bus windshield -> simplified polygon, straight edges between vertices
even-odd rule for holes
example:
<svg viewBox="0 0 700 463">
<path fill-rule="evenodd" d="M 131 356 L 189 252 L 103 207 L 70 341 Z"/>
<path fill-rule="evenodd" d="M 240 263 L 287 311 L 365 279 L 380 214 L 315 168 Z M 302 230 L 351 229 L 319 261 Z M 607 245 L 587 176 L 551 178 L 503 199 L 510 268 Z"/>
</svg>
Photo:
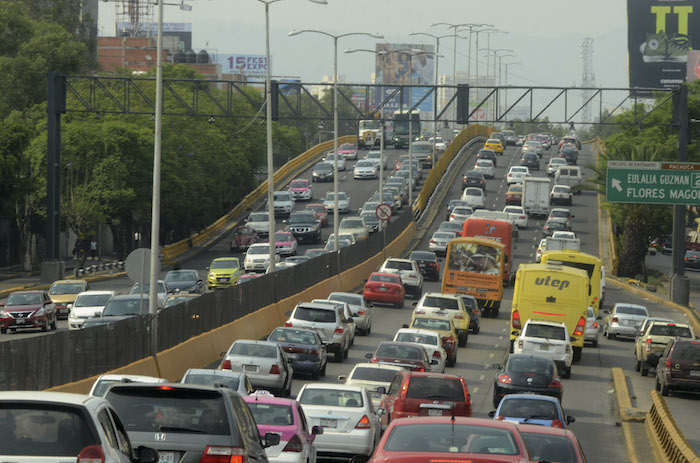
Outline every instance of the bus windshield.
<svg viewBox="0 0 700 463">
<path fill-rule="evenodd" d="M 359 122 L 359 126 L 360 130 L 376 130 L 380 129 L 380 121 L 376 120 L 362 120 Z"/>
<path fill-rule="evenodd" d="M 450 247 L 447 261 L 448 269 L 458 271 L 472 273 L 481 273 L 497 275 L 500 274 L 500 263 L 502 259 L 501 255 L 503 247 L 499 247 L 471 242 L 456 242 Z"/>
</svg>

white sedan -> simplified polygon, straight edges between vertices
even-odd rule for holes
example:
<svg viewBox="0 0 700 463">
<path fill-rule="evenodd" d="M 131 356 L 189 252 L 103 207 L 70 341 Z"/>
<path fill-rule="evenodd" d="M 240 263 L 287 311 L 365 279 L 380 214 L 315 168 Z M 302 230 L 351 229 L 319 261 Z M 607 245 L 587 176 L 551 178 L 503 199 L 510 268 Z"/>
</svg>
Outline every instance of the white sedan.
<svg viewBox="0 0 700 463">
<path fill-rule="evenodd" d="M 265 272 L 270 264 L 269 252 L 270 252 L 269 243 L 257 243 L 250 246 L 244 259 L 244 267 L 245 271 L 250 271 Z M 275 263 L 279 262 L 280 258 L 279 254 L 275 253 Z"/>
<path fill-rule="evenodd" d="M 508 185 L 516 183 L 523 183 L 525 177 L 529 177 L 530 175 L 528 167 L 520 166 L 512 166 L 509 171 L 506 177 Z"/>
<path fill-rule="evenodd" d="M 437 360 L 438 364 L 430 365 L 430 372 L 445 373 L 447 353 L 442 346 L 442 341 L 436 331 L 417 329 L 405 328 L 401 328 L 396 333 L 393 341 L 406 342 L 418 344 L 422 346 L 426 351 L 430 360 Z"/>
<path fill-rule="evenodd" d="M 381 163 L 382 167 L 386 171 L 388 165 L 386 153 L 382 158 L 381 151 L 369 151 L 365 158 L 365 159 L 373 162 L 377 165 L 378 169 Z"/>
<path fill-rule="evenodd" d="M 446 249 L 449 243 L 453 239 L 457 237 L 456 233 L 452 232 L 440 231 L 436 231 L 432 236 L 429 243 L 429 250 L 438 254 L 444 255 L 446 253 Z"/>
<path fill-rule="evenodd" d="M 493 161 L 489 159 L 480 159 L 476 161 L 473 171 L 479 172 L 483 174 L 485 178 L 491 179 L 495 178 L 495 167 Z"/>
<path fill-rule="evenodd" d="M 516 225 L 520 229 L 526 229 L 528 224 L 528 216 L 524 211 L 523 207 L 519 206 L 504 206 L 503 212 L 508 213 L 509 217 Z"/>
<path fill-rule="evenodd" d="M 340 154 L 337 158 L 337 163 L 339 172 L 340 171 L 345 171 L 346 169 L 346 161 L 344 156 Z M 334 153 L 328 153 L 322 161 L 334 164 L 335 160 L 336 157 Z"/>
<path fill-rule="evenodd" d="M 350 212 L 350 198 L 347 194 L 343 192 L 338 192 L 338 207 L 339 213 L 346 213 Z M 334 192 L 328 192 L 325 196 L 323 200 L 323 206 L 326 211 L 330 213 L 334 211 Z"/>
<path fill-rule="evenodd" d="M 381 428 L 379 418 L 374 409 L 368 389 L 364 387 L 333 384 L 306 383 L 300 391 L 297 397 L 307 418 L 309 427 L 322 426 L 324 430 L 323 434 L 317 435 L 314 444 L 319 455 L 330 456 L 341 456 L 356 455 L 368 457 L 372 454 L 380 438 Z"/>
<path fill-rule="evenodd" d="M 477 187 L 469 187 L 465 188 L 461 197 L 461 200 L 466 201 L 467 204 L 474 209 L 481 208 L 485 208 L 485 197 L 486 195 L 482 189 Z"/>
<path fill-rule="evenodd" d="M 378 177 L 379 169 L 378 165 L 373 160 L 359 160 L 355 165 L 353 172 L 353 177 L 356 179 L 364 179 L 366 178 L 375 179 Z"/>
<path fill-rule="evenodd" d="M 474 211 L 472 207 L 464 206 L 458 206 L 454 207 L 450 215 L 449 221 L 455 222 L 462 223 L 473 214 Z"/>
</svg>

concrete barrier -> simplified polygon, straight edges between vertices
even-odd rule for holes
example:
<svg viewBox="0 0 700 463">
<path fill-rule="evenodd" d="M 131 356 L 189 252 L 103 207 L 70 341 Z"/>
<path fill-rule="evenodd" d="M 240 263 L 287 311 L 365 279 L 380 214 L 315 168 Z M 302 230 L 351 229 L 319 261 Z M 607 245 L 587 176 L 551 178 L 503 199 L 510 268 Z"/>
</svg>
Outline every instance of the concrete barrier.
<svg viewBox="0 0 700 463">
<path fill-rule="evenodd" d="M 676 424 L 663 398 L 659 392 L 655 390 L 651 390 L 652 405 L 650 410 L 647 415 L 645 422 L 647 432 L 658 461 L 674 463 L 700 463 L 700 458 L 693 450 Z"/>
</svg>

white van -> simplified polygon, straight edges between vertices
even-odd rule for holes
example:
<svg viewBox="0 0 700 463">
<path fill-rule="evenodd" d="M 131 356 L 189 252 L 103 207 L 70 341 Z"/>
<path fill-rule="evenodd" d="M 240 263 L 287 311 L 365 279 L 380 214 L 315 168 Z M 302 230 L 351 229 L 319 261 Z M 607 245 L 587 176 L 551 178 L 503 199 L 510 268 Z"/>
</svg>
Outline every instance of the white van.
<svg viewBox="0 0 700 463">
<path fill-rule="evenodd" d="M 575 194 L 580 194 L 580 189 L 573 187 L 580 185 L 583 180 L 583 176 L 580 167 L 576 166 L 562 166 L 557 169 L 555 176 L 555 185 L 566 185 L 574 189 Z"/>
</svg>

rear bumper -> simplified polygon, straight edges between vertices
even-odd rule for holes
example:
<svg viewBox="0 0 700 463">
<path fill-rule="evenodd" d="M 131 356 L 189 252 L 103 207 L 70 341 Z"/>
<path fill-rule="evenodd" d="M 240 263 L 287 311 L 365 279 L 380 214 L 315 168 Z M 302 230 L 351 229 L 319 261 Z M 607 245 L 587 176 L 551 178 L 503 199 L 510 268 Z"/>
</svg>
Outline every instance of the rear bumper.
<svg viewBox="0 0 700 463">
<path fill-rule="evenodd" d="M 332 432 L 328 428 L 324 428 L 324 433 L 317 436 L 314 442 L 318 455 L 336 457 L 344 455 L 352 456 L 353 455 L 363 455 L 370 456 L 374 449 L 374 438 L 372 430 L 355 430 L 348 432 Z"/>
<path fill-rule="evenodd" d="M 671 389 L 689 391 L 700 392 L 700 378 L 697 380 L 677 379 L 669 378 L 667 374 L 665 380 L 665 385 Z"/>
<path fill-rule="evenodd" d="M 612 335 L 619 336 L 635 337 L 637 334 L 637 326 L 627 326 L 616 324 L 612 324 L 607 329 L 607 333 Z"/>
</svg>

